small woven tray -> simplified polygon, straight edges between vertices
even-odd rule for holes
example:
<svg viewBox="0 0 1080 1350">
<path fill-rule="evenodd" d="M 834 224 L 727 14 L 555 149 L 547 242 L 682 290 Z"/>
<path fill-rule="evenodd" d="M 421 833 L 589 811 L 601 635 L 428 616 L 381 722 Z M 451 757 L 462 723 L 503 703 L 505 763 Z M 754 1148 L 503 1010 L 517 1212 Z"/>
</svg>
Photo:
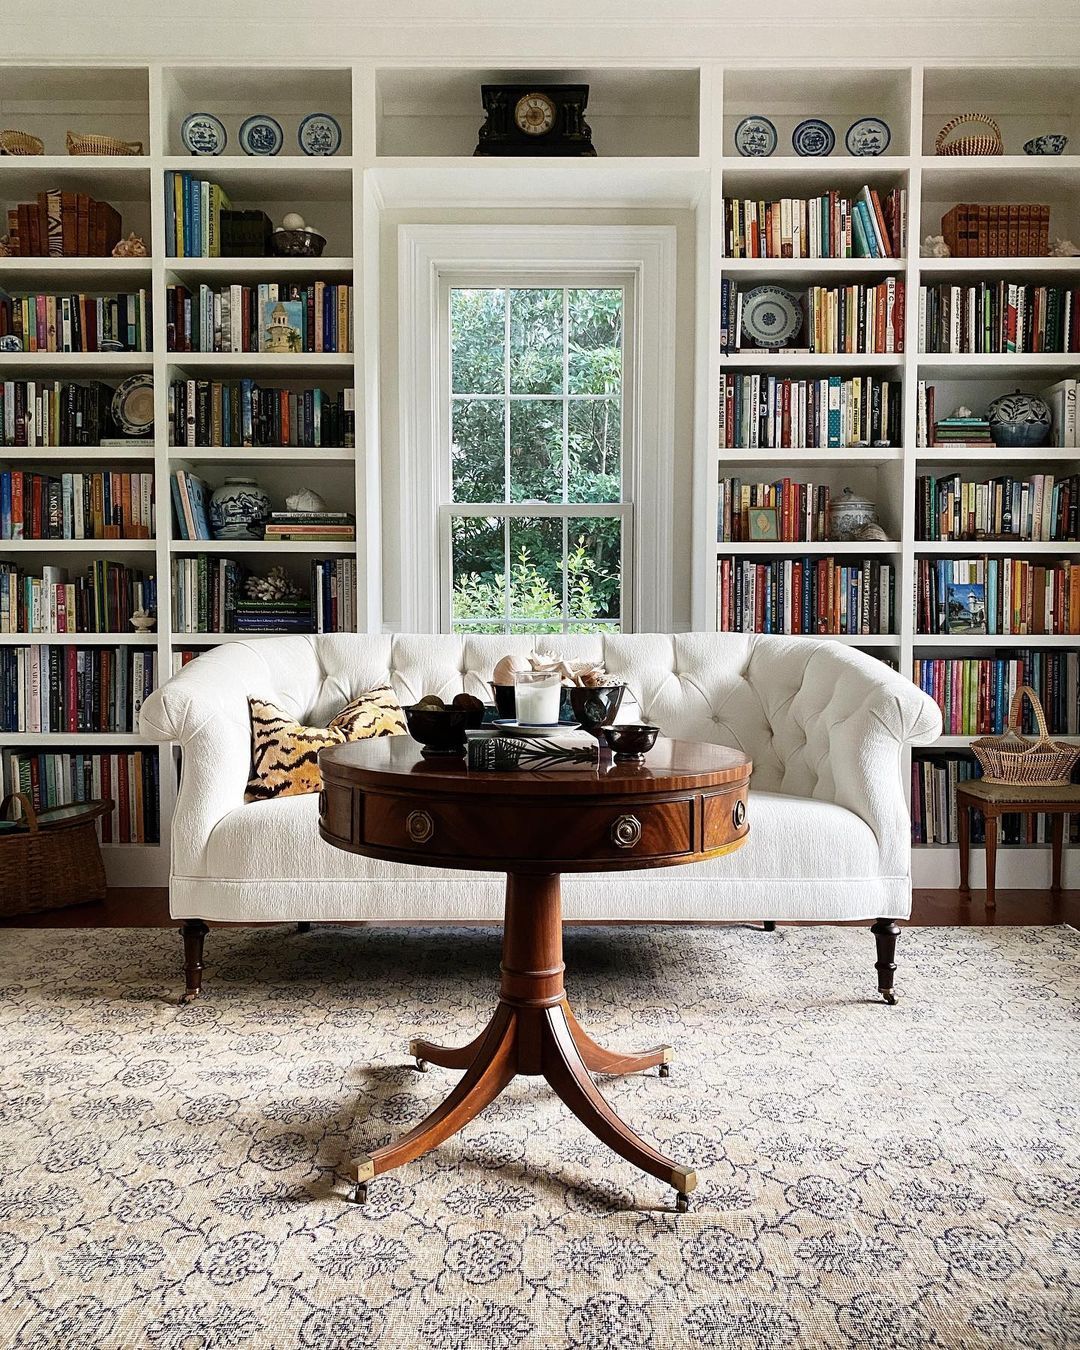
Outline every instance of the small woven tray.
<svg viewBox="0 0 1080 1350">
<path fill-rule="evenodd" d="M 29 133 L 13 129 L 0 130 L 0 154 L 7 155 L 40 155 L 44 153 L 44 143 L 40 138 Z"/>
<path fill-rule="evenodd" d="M 1007 727 L 1003 735 L 982 738 L 973 742 L 971 748 L 983 770 L 983 779 L 988 783 L 1036 786 L 1058 786 L 1068 784 L 1073 767 L 1080 756 L 1080 747 L 1053 740 L 1049 735 L 1044 713 L 1039 698 L 1032 687 L 1023 684 L 1017 689 L 1012 701 Z M 1032 705 L 1039 731 L 1038 739 L 1033 740 L 1021 735 L 1019 728 L 1022 700 L 1026 696 Z"/>
<path fill-rule="evenodd" d="M 69 130 L 66 137 L 67 150 L 70 155 L 119 156 L 142 155 L 143 145 L 141 141 L 129 142 L 118 138 L 97 134 L 80 135 Z"/>
<path fill-rule="evenodd" d="M 935 153 L 940 156 L 983 156 L 1004 154 L 1004 147 L 999 126 L 993 118 L 984 113 L 965 113 L 950 119 L 939 132 L 935 144 Z M 963 126 L 977 126 L 984 129 L 981 134 L 967 134 L 956 136 L 952 141 L 947 138 Z"/>
</svg>

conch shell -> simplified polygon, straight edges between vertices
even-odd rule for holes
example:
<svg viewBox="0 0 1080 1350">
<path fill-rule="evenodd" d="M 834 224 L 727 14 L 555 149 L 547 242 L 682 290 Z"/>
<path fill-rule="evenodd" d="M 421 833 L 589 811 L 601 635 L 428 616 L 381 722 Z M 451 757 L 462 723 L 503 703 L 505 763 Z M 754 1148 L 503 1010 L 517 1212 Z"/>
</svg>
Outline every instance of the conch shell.
<svg viewBox="0 0 1080 1350">
<path fill-rule="evenodd" d="M 527 671 L 533 668 L 530 664 L 528 659 L 508 655 L 501 659 L 495 666 L 492 677 L 492 684 L 497 685 L 507 686 L 515 684 L 513 677 L 515 673 Z"/>
</svg>

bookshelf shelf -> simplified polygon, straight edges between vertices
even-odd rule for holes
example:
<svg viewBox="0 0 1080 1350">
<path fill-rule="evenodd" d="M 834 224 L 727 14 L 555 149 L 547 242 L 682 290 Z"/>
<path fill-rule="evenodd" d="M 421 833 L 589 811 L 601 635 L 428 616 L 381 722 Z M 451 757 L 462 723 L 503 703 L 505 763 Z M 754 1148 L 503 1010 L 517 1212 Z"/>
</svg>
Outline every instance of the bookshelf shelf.
<svg viewBox="0 0 1080 1350">
<path fill-rule="evenodd" d="M 1001 634 L 957 635 L 935 635 L 915 634 L 911 640 L 915 650 L 955 649 L 959 652 L 976 652 L 982 649 L 1002 649 L 1054 648 L 1075 649 L 1080 648 L 1080 638 L 1076 635 L 1005 635 Z"/>
<path fill-rule="evenodd" d="M 718 452 L 723 467 L 733 469 L 760 467 L 763 472 L 782 465 L 788 477 L 803 469 L 826 468 L 839 471 L 846 466 L 879 466 L 903 463 L 904 451 L 897 447 L 858 447 L 825 449 L 818 447 L 804 447 L 785 449 L 760 448 L 756 449 L 720 447 Z"/>
<path fill-rule="evenodd" d="M 955 354 L 918 353 L 919 378 L 931 378 L 938 375 L 948 378 L 1023 377 L 1033 374 L 1049 376 L 1057 371 L 1065 375 L 1080 369 L 1080 353 L 1035 353 Z"/>
<path fill-rule="evenodd" d="M 973 735 L 942 735 L 934 744 L 934 749 L 948 750 L 953 749 L 969 749 L 972 742 L 981 737 Z M 1080 744 L 1080 736 L 1052 733 L 1055 739 L 1070 744 Z"/>
<path fill-rule="evenodd" d="M 209 553 L 226 555 L 262 555 L 270 557 L 280 553 L 316 556 L 349 556 L 356 552 L 355 542 L 336 543 L 297 541 L 261 541 L 170 540 L 170 552 L 176 554 Z"/>
<path fill-rule="evenodd" d="M 216 370 L 241 375 L 248 371 L 272 371 L 276 374 L 302 373 L 309 374 L 313 371 L 347 372 L 353 370 L 354 358 L 351 353 L 298 352 L 280 355 L 265 353 L 208 353 L 168 352 L 169 366 L 196 371 Z"/>
<path fill-rule="evenodd" d="M 156 646 L 158 642 L 158 633 L 143 634 L 126 631 L 119 633 L 63 633 L 59 634 L 25 633 L 0 633 L 0 646 L 65 645 L 94 646 Z"/>
<path fill-rule="evenodd" d="M 1080 448 L 1040 447 L 1033 450 L 1020 450 L 1002 447 L 941 447 L 918 448 L 916 455 L 917 461 L 926 463 L 941 462 L 967 462 L 985 464 L 989 469 L 1002 464 L 1024 464 L 1027 469 L 1035 470 L 1039 465 L 1054 464 L 1072 465 L 1080 462 Z"/>
<path fill-rule="evenodd" d="M 73 257 L 0 257 L 0 278 L 8 290 L 23 290 L 32 287 L 59 288 L 65 285 L 123 290 L 132 286 L 149 284 L 153 263 L 149 258 Z"/>
<path fill-rule="evenodd" d="M 314 466 L 351 464 L 355 462 L 355 450 L 349 446 L 321 449 L 266 447 L 200 447 L 170 446 L 168 452 L 170 461 L 197 464 L 258 464 L 272 466 L 308 464 Z"/>
<path fill-rule="evenodd" d="M 791 284 L 797 279 L 808 278 L 811 284 L 820 284 L 850 277 L 860 279 L 865 276 L 873 277 L 906 271 L 906 259 L 880 258 L 746 258 L 724 257 L 720 263 L 724 274 L 783 276 L 787 284 Z"/>
<path fill-rule="evenodd" d="M 171 276 L 196 278 L 201 281 L 216 278 L 238 279 L 300 275 L 311 275 L 317 277 L 338 277 L 352 272 L 354 265 L 352 257 L 324 256 L 317 258 L 276 257 L 228 257 L 188 258 L 173 256 L 166 258 L 165 265 Z"/>
<path fill-rule="evenodd" d="M 741 555 L 754 556 L 829 556 L 846 557 L 877 556 L 900 553 L 902 546 L 899 540 L 886 541 L 854 542 L 760 542 L 716 543 L 717 556 Z"/>
<path fill-rule="evenodd" d="M 885 369 L 893 371 L 904 364 L 903 354 L 838 354 L 757 350 L 748 350 L 733 354 L 720 354 L 720 372 L 728 370 L 752 370 L 764 373 L 773 371 L 804 370 L 835 372 Z"/>
<path fill-rule="evenodd" d="M 137 733 L 63 732 L 48 733 L 2 733 L 5 747 L 13 749 L 58 747 L 62 746 L 102 748 L 145 748 L 155 744 Z"/>
<path fill-rule="evenodd" d="M 977 257 L 921 258 L 918 268 L 926 281 L 946 279 L 953 275 L 967 275 L 973 273 L 991 278 L 1008 277 L 1046 281 L 1060 277 L 1075 284 L 1075 278 L 1080 269 L 1080 256 L 1068 257 Z"/>
<path fill-rule="evenodd" d="M 0 353 L 0 376 L 15 378 L 24 374 L 27 378 L 41 378 L 42 372 L 53 378 L 59 378 L 67 372 L 92 373 L 143 371 L 152 364 L 152 352 L 87 352 L 59 353 L 43 352 L 23 353 Z"/>
<path fill-rule="evenodd" d="M 12 447 L 0 446 L 0 463 L 13 462 L 31 462 L 49 465 L 71 461 L 100 462 L 136 461 L 151 462 L 155 459 L 154 447 L 81 447 L 75 446 L 53 447 Z"/>
<path fill-rule="evenodd" d="M 150 539 L 24 539 L 20 540 L 0 540 L 0 556 L 9 553 L 48 554 L 56 552 L 93 554 L 130 553 L 155 554 L 156 542 Z"/>
<path fill-rule="evenodd" d="M 1029 555 L 1051 555 L 1068 556 L 1080 553 L 1080 541 L 1053 541 L 995 540 L 957 541 L 941 543 L 915 540 L 913 546 L 915 554 L 920 556 L 975 557 L 986 555 L 1013 555 L 1021 557 Z M 1077 640 L 1080 646 L 1080 635 Z"/>
</svg>

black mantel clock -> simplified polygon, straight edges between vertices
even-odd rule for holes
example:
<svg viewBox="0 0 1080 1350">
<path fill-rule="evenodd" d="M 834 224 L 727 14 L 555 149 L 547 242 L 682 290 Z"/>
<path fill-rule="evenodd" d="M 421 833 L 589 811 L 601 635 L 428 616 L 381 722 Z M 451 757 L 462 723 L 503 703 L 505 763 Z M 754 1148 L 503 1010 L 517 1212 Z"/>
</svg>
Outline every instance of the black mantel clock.
<svg viewBox="0 0 1080 1350">
<path fill-rule="evenodd" d="M 473 155 L 512 156 L 596 156 L 591 139 L 591 130 L 584 118 L 589 85 L 537 84 L 484 84 L 481 88 L 486 120 L 479 133 L 479 141 Z"/>
</svg>

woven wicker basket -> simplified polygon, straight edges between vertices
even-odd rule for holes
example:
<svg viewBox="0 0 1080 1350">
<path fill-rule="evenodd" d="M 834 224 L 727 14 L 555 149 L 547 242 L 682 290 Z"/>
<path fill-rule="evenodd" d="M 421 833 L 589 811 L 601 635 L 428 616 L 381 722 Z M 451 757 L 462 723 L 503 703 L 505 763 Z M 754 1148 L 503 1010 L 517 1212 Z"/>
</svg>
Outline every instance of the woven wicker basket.
<svg viewBox="0 0 1080 1350">
<path fill-rule="evenodd" d="M 68 154 L 74 155 L 122 156 L 127 155 L 142 155 L 144 145 L 139 141 L 128 142 L 117 138 L 101 135 L 81 135 L 68 131 L 66 139 Z"/>
<path fill-rule="evenodd" d="M 983 156 L 1004 154 L 1004 148 L 999 127 L 995 120 L 987 114 L 977 113 L 967 113 L 952 118 L 939 131 L 935 144 L 935 154 L 940 155 Z M 950 141 L 946 139 L 960 127 L 965 125 L 989 128 L 989 133 L 961 135 Z"/>
<path fill-rule="evenodd" d="M 1054 740 L 1049 736 L 1043 710 L 1037 694 L 1029 685 L 1018 687 L 1012 701 L 1007 727 L 1001 736 L 983 738 L 973 742 L 971 748 L 983 769 L 983 780 L 989 783 L 1036 786 L 1055 786 L 1068 784 L 1073 767 L 1080 756 L 1080 747 Z M 1039 731 L 1038 740 L 1032 740 L 1021 735 L 1019 730 L 1021 702 L 1026 695 L 1034 711 Z"/>
<path fill-rule="evenodd" d="M 96 819 L 113 809 L 111 801 L 92 803 L 74 819 L 49 823 L 47 819 L 39 820 L 29 799 L 23 793 L 6 796 L 0 804 L 0 819 L 12 819 L 14 801 L 20 801 L 27 828 L 0 832 L 0 918 L 105 899 L 105 872 L 95 826 Z"/>
<path fill-rule="evenodd" d="M 9 155 L 40 155 L 44 153 L 44 144 L 41 139 L 29 133 L 11 129 L 0 130 L 0 154 Z"/>
</svg>

